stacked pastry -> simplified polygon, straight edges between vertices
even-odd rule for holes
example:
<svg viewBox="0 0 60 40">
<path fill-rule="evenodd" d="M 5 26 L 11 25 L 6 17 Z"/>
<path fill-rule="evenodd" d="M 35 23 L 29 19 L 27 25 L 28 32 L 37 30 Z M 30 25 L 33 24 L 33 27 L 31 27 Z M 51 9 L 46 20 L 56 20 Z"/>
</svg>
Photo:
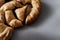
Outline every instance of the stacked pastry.
<svg viewBox="0 0 60 40">
<path fill-rule="evenodd" d="M 39 14 L 41 6 L 40 8 L 40 1 L 38 0 L 11 0 L 7 1 L 3 0 L 0 0 L 0 40 L 9 40 L 11 38 L 14 28 L 21 27 L 25 25 L 23 24 L 30 24 L 34 21 L 35 21 Z"/>
</svg>

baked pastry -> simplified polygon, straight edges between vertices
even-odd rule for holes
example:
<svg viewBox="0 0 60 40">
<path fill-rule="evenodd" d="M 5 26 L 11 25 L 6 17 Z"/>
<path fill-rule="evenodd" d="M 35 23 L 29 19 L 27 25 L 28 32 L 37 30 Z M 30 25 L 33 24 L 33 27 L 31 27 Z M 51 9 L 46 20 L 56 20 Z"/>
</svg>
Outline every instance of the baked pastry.
<svg viewBox="0 0 60 40">
<path fill-rule="evenodd" d="M 25 18 L 25 11 L 27 7 L 27 5 L 21 8 L 16 9 L 15 12 L 17 16 L 17 18 L 23 22 Z"/>
<path fill-rule="evenodd" d="M 0 40 L 9 40 L 11 38 L 13 31 L 14 30 L 10 27 L 9 27 L 2 23 L 0 23 Z"/>
<path fill-rule="evenodd" d="M 0 4 L 1 2 L 0 7 L 0 40 L 9 40 L 11 38 L 13 31 L 16 26 L 16 28 L 19 27 L 24 26 L 24 24 L 29 24 L 36 20 L 38 16 L 40 13 L 39 14 L 40 10 L 41 7 L 40 6 L 40 1 L 38 0 L 10 0 L 9 2 L 5 2 L 5 0 L 0 0 Z M 4 3 L 5 3 L 5 4 L 4 5 Z"/>
<path fill-rule="evenodd" d="M 17 7 L 22 7 L 22 6 L 19 2 L 13 1 L 9 1 L 11 2 L 8 2 L 1 6 L 0 10 L 3 10 L 0 12 L 4 11 L 5 16 L 4 14 L 6 21 L 6 23 L 12 27 L 18 27 L 23 26 L 22 22 L 20 20 L 16 19 L 16 17 L 14 15 L 12 10 Z"/>
<path fill-rule="evenodd" d="M 12 1 L 8 2 L 3 5 L 2 5 L 0 9 L 4 11 L 9 10 L 11 10 L 15 8 L 16 7 L 22 7 L 22 6 L 19 2 L 15 1 Z"/>
<path fill-rule="evenodd" d="M 30 24 L 32 22 L 38 17 L 40 10 L 41 6 L 40 8 L 40 1 L 38 0 L 15 0 L 17 1 L 24 4 L 30 3 L 32 5 L 31 12 L 27 15 L 26 19 L 25 24 Z"/>
<path fill-rule="evenodd" d="M 9 10 L 5 11 L 5 16 L 7 24 L 11 26 L 12 27 L 18 27 L 23 26 L 22 22 L 20 20 L 16 19 L 14 15 L 13 14 L 12 10 Z"/>
<path fill-rule="evenodd" d="M 10 1 L 1 6 L 0 10 L 2 10 L 3 11 L 5 15 L 6 23 L 12 27 L 20 27 L 24 25 L 24 23 L 27 24 L 29 24 L 36 20 L 38 16 L 40 13 L 39 14 L 40 10 L 41 7 L 40 6 L 40 1 L 38 0 L 14 0 Z"/>
</svg>

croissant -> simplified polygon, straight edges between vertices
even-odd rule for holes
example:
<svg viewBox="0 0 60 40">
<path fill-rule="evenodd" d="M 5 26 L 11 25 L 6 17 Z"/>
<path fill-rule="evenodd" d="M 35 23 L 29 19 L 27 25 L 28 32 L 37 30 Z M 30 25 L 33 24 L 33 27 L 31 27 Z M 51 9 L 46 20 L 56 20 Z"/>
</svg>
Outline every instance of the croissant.
<svg viewBox="0 0 60 40">
<path fill-rule="evenodd" d="M 40 1 L 39 0 L 13 0 L 13 1 L 10 1 L 1 6 L 1 8 L 0 8 L 4 12 L 5 15 L 4 15 L 7 23 L 8 25 L 10 25 L 11 27 L 20 27 L 20 26 L 23 26 L 23 23 L 28 24 L 32 23 L 33 21 L 35 21 L 38 16 L 40 11 Z M 30 4 L 27 4 L 27 3 L 30 3 Z M 21 3 L 23 3 L 23 5 Z M 24 6 L 24 5 L 26 5 Z M 14 10 L 14 11 L 13 11 Z M 3 15 L 2 15 L 3 16 Z M 4 19 L 4 18 L 3 19 Z M 3 21 L 3 20 L 2 21 Z"/>
<path fill-rule="evenodd" d="M 0 40 L 9 40 L 11 38 L 13 31 L 16 26 L 16 28 L 19 27 L 24 26 L 24 24 L 29 24 L 36 20 L 40 13 L 39 13 L 41 9 L 39 8 L 41 8 L 40 3 L 40 1 L 38 0 L 12 0 L 8 2 L 5 3 L 5 0 L 0 0 L 0 4 L 1 2 L 0 7 Z"/>
</svg>

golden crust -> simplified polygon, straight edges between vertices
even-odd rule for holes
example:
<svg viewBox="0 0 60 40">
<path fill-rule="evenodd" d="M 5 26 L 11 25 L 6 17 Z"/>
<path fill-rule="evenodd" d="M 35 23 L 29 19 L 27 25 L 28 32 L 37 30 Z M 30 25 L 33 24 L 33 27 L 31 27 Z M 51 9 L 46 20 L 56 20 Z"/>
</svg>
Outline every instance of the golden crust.
<svg viewBox="0 0 60 40">
<path fill-rule="evenodd" d="M 7 3 L 3 4 L 4 2 L 0 4 L 0 5 L 2 5 L 0 8 L 0 40 L 9 40 L 12 35 L 13 29 L 15 27 L 17 28 L 17 27 L 20 27 L 23 26 L 24 24 L 22 23 L 29 24 L 32 23 L 33 21 L 35 21 L 39 14 L 41 14 L 39 13 L 40 12 L 40 1 L 39 0 L 13 0 L 13 1 L 9 1 L 9 2 L 7 2 Z M 3 0 L 0 0 L 1 3 Z M 5 23 L 8 23 L 5 25 Z M 9 25 L 9 26 L 6 26 L 6 25 Z M 9 26 L 11 26 L 10 28 Z M 3 4 L 3 5 L 2 4 Z M 6 22 L 5 21 L 6 21 Z"/>
<path fill-rule="evenodd" d="M 9 27 L 2 23 L 0 23 L 0 40 L 9 40 L 12 35 L 13 31 L 14 30 L 10 27 Z"/>
<path fill-rule="evenodd" d="M 22 6 L 19 2 L 13 1 L 9 1 L 11 2 L 8 2 L 1 6 L 1 10 L 6 11 L 7 10 L 11 10 L 15 8 L 16 7 L 22 7 Z"/>
<path fill-rule="evenodd" d="M 19 26 L 23 26 L 22 25 L 22 22 L 17 19 L 16 18 L 14 15 L 12 10 L 17 7 L 18 8 L 22 7 L 22 6 L 19 2 L 15 1 L 12 1 L 8 2 L 3 5 L 2 5 L 0 9 L 5 12 L 4 13 L 5 15 L 4 16 L 2 15 L 3 18 L 5 16 L 5 17 L 7 24 L 13 27 Z M 2 21 L 1 22 L 4 20 L 1 18 Z M 1 11 L 0 13 L 1 15 Z M 14 21 L 14 19 L 15 19 L 15 20 Z M 18 25 L 17 26 L 17 24 L 18 24 Z M 20 24 L 21 24 L 21 25 L 20 25 Z"/>
<path fill-rule="evenodd" d="M 27 15 L 25 23 L 28 24 L 29 24 L 35 20 L 36 20 L 37 16 L 38 17 L 40 10 L 40 1 L 38 0 L 16 0 L 14 1 L 22 2 L 24 4 L 28 3 L 32 4 L 31 12 Z M 27 12 L 28 12 L 28 11 L 27 10 Z"/>
<path fill-rule="evenodd" d="M 38 17 L 40 10 L 40 1 L 38 0 L 14 0 L 6 3 L 2 6 L 1 7 L 0 9 L 4 11 L 5 12 L 5 16 L 7 24 L 14 27 L 15 26 L 16 27 L 17 26 L 22 26 L 23 24 L 21 23 L 25 22 L 25 24 L 29 24 L 36 20 L 37 16 Z M 22 7 L 22 4 L 19 3 L 23 3 L 23 5 L 26 5 Z M 15 9 L 14 12 L 15 12 L 14 14 L 12 10 Z M 29 4 L 26 3 L 31 3 Z M 31 6 L 28 5 L 33 5 Z M 13 15 L 16 14 L 15 16 Z M 2 16 L 3 16 L 3 15 L 2 14 Z M 16 26 L 16 24 L 17 24 L 17 25 Z M 19 25 L 19 24 L 20 24 L 21 25 Z"/>
<path fill-rule="evenodd" d="M 5 16 L 4 18 L 5 15 L 3 11 L 1 9 L 0 11 L 0 23 L 5 23 Z"/>
<path fill-rule="evenodd" d="M 15 27 L 17 27 L 15 28 L 23 26 L 22 22 L 16 19 L 15 19 L 11 20 L 11 22 L 9 24 L 10 26 Z"/>
<path fill-rule="evenodd" d="M 11 20 L 15 19 L 14 15 L 12 11 L 13 10 L 9 10 L 5 11 L 5 16 L 7 24 L 9 24 Z"/>
<path fill-rule="evenodd" d="M 9 10 L 5 11 L 5 16 L 7 24 L 13 27 L 17 27 L 22 26 L 22 22 L 15 18 L 15 16 L 13 14 L 12 10 Z"/>
<path fill-rule="evenodd" d="M 25 18 L 25 11 L 27 7 L 28 6 L 24 6 L 24 7 L 16 9 L 15 12 L 19 20 L 21 20 L 23 22 Z"/>
</svg>

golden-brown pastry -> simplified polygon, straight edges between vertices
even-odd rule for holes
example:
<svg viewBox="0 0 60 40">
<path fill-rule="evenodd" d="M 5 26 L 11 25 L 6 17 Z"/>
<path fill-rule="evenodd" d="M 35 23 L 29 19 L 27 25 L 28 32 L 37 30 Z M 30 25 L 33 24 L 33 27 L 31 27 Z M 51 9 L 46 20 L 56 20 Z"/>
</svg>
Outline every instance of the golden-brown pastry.
<svg viewBox="0 0 60 40">
<path fill-rule="evenodd" d="M 14 30 L 10 27 L 9 27 L 2 23 L 0 23 L 0 40 L 9 40 L 11 38 L 13 31 Z"/>
<path fill-rule="evenodd" d="M 39 0 L 31 0 L 32 7 L 31 11 L 27 17 L 25 22 L 26 24 L 30 24 L 31 22 L 36 21 L 34 20 L 38 17 L 40 10 L 40 4 Z"/>
<path fill-rule="evenodd" d="M 6 11 L 5 12 L 5 16 L 7 24 L 13 27 L 16 27 L 23 26 L 22 22 L 15 18 L 14 14 L 13 16 L 13 11 L 12 10 L 8 10 Z"/>
<path fill-rule="evenodd" d="M 36 20 L 36 18 L 38 17 L 39 14 L 39 11 L 40 11 L 40 1 L 39 0 L 13 0 L 13 1 L 10 1 L 4 4 L 3 4 L 5 0 L 0 0 L 0 2 L 1 4 L 0 5 L 1 7 L 0 7 L 0 40 L 9 40 L 11 38 L 13 30 L 14 27 L 20 27 L 24 25 L 23 23 L 25 22 L 25 24 L 29 24 Z M 6 22 L 7 24 L 5 24 Z M 10 28 L 9 26 L 11 26 Z M 9 25 L 9 26 L 6 25 Z M 15 14 L 17 14 L 15 15 Z M 3 5 L 2 4 L 3 4 Z M 2 5 L 2 6 L 1 5 Z"/>
<path fill-rule="evenodd" d="M 24 7 L 16 9 L 15 12 L 17 16 L 17 18 L 23 22 L 25 18 L 25 13 L 27 6 L 24 6 Z"/>
<path fill-rule="evenodd" d="M 5 0 L 0 0 L 0 8 L 5 2 Z"/>
<path fill-rule="evenodd" d="M 27 15 L 25 23 L 28 24 L 30 24 L 32 22 L 38 17 L 40 9 L 40 1 L 38 0 L 15 0 L 24 4 L 28 3 L 32 4 L 32 8 L 30 13 Z"/>
<path fill-rule="evenodd" d="M 1 5 L 1 10 L 6 11 L 7 10 L 11 10 L 15 8 L 16 7 L 22 7 L 22 6 L 19 2 L 15 1 L 11 1 L 6 3 L 2 6 Z"/>
<path fill-rule="evenodd" d="M 0 23 L 5 23 L 5 14 L 1 9 L 0 12 Z"/>
<path fill-rule="evenodd" d="M 22 21 L 21 21 L 17 19 L 15 19 L 11 20 L 11 22 L 9 24 L 10 26 L 18 28 L 16 27 L 20 27 L 23 26 Z"/>
<path fill-rule="evenodd" d="M 27 17 L 25 22 L 26 24 L 30 24 L 32 22 L 38 17 L 40 8 L 40 1 L 38 0 L 15 0 L 23 3 L 31 2 L 30 3 L 32 4 L 32 8 L 31 11 Z"/>
<path fill-rule="evenodd" d="M 14 15 L 12 11 L 13 10 L 9 10 L 5 11 L 5 14 L 6 22 L 9 24 L 11 20 L 15 19 Z"/>
<path fill-rule="evenodd" d="M 38 0 L 12 0 L 14 1 L 10 1 L 6 3 L 2 6 L 1 7 L 0 9 L 4 11 L 5 17 L 5 21 L 6 19 L 7 24 L 13 27 L 23 26 L 23 22 L 25 22 L 25 24 L 29 24 L 36 20 L 37 16 L 38 17 L 40 10 L 41 6 L 40 8 L 40 1 Z M 3 16 L 2 14 L 1 16 Z M 23 6 L 23 7 L 22 8 L 22 6 Z M 12 12 L 12 10 L 13 10 L 13 11 Z M 15 16 L 15 14 L 16 14 L 16 15 Z M 3 20 L 3 19 L 2 18 L 2 20 Z"/>
<path fill-rule="evenodd" d="M 13 27 L 22 26 L 23 26 L 22 22 L 15 18 L 15 17 L 12 10 L 16 8 L 19 8 L 23 6 L 18 2 L 16 1 L 11 1 L 9 2 L 8 2 L 3 5 L 2 5 L 0 9 L 3 11 L 4 11 L 4 15 L 1 14 L 1 11 L 0 13 L 2 18 L 0 20 L 1 20 L 0 24 L 1 22 L 5 22 L 4 21 L 6 18 L 6 23 L 11 26 Z M 5 16 L 5 19 L 4 18 Z M 4 19 L 4 20 L 3 21 L 3 19 Z"/>
</svg>

